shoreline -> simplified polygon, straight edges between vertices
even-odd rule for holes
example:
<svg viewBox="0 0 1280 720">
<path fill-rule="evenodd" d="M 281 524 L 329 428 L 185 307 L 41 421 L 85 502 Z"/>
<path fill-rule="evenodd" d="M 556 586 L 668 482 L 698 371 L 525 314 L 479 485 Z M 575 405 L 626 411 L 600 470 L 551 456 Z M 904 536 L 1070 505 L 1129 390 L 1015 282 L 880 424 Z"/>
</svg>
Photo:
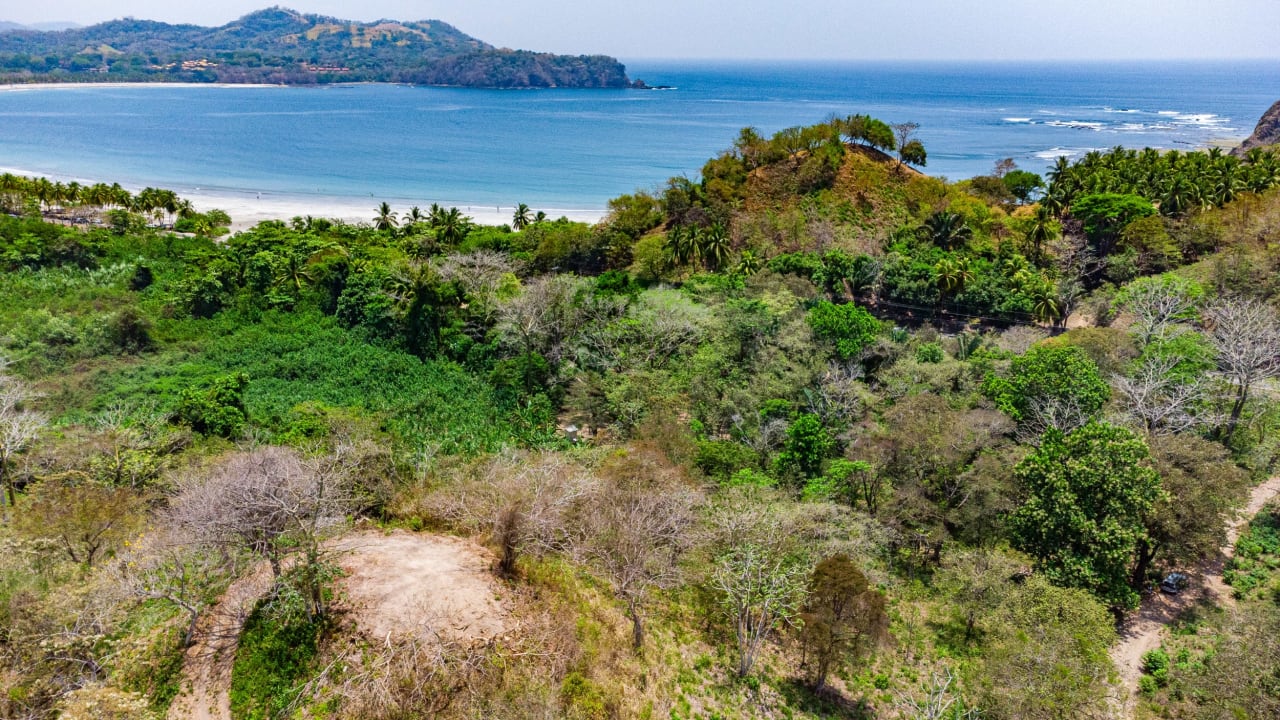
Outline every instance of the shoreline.
<svg viewBox="0 0 1280 720">
<path fill-rule="evenodd" d="M 56 90 L 86 88 L 118 89 L 140 87 L 199 88 L 252 88 L 256 89 L 273 88 L 310 87 L 299 85 L 252 83 L 203 83 L 181 82 L 122 82 L 113 81 L 109 82 L 20 83 L 0 84 L 0 92 L 18 92 L 26 90 Z"/>
<path fill-rule="evenodd" d="M 387 202 L 399 217 L 416 205 L 425 213 L 433 202 L 445 208 L 456 207 L 477 225 L 500 226 L 511 222 L 517 205 L 490 205 L 473 201 L 411 198 L 394 196 L 318 195 L 226 187 L 206 188 L 158 183 L 151 186 L 172 190 L 181 198 L 190 201 L 199 213 L 218 208 L 232 217 L 231 230 L 232 234 L 250 229 L 261 222 L 275 220 L 287 222 L 296 217 L 309 216 L 341 221 L 350 224 L 372 224 L 380 203 Z M 559 208 L 530 205 L 530 212 L 544 211 L 550 221 L 563 218 L 595 225 L 607 214 L 607 208 Z M 45 173 L 22 168 L 0 167 L 0 173 L 9 173 L 30 178 L 44 177 L 54 181 L 68 182 L 75 181 L 85 185 L 101 182 L 97 179 L 62 173 Z M 145 185 L 121 182 L 121 186 L 133 193 L 140 191 Z"/>
</svg>

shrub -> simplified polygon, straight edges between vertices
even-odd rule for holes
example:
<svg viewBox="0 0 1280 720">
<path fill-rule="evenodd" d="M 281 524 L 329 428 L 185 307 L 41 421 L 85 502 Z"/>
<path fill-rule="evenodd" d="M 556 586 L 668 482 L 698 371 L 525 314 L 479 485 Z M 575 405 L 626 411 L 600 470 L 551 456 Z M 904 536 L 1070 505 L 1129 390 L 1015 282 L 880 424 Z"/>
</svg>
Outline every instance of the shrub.
<svg viewBox="0 0 1280 720">
<path fill-rule="evenodd" d="M 854 304 L 846 304 L 838 305 L 824 301 L 816 304 L 809 312 L 807 319 L 815 335 L 834 344 L 838 356 L 843 359 L 850 359 L 855 357 L 874 340 L 881 330 L 881 322 L 864 309 Z"/>
<path fill-rule="evenodd" d="M 696 464 L 707 476 L 722 482 L 728 479 L 740 470 L 753 468 L 757 465 L 758 459 L 756 452 L 740 443 L 729 441 L 701 441 L 698 445 Z"/>
<path fill-rule="evenodd" d="M 205 389 L 187 389 L 182 392 L 177 411 L 177 419 L 201 434 L 214 435 L 230 438 L 238 434 L 248 418 L 244 403 L 244 393 L 249 381 L 248 375 L 243 372 L 217 378 Z"/>
<path fill-rule="evenodd" d="M 231 677 L 230 702 L 232 716 L 244 720 L 263 720 L 276 717 L 288 717 L 284 712 L 292 702 L 296 693 L 296 683 L 305 678 L 316 652 L 322 626 L 319 621 L 309 620 L 304 613 L 296 611 L 293 595 L 285 591 L 269 604 L 260 604 L 246 621 L 237 649 Z"/>
<path fill-rule="evenodd" d="M 921 363 L 930 364 L 934 364 L 941 363 L 945 357 L 940 343 L 934 342 L 924 344 L 917 348 L 916 353 L 916 360 Z"/>
</svg>

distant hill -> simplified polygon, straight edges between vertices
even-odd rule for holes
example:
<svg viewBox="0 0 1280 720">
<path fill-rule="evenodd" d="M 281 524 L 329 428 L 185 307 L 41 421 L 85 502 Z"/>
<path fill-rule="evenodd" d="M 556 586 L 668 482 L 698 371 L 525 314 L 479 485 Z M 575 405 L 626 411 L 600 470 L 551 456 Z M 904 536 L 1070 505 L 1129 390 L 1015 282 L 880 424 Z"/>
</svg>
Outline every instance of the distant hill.
<svg viewBox="0 0 1280 720">
<path fill-rule="evenodd" d="M 0 32 L 19 30 L 48 31 L 57 31 L 84 27 L 77 23 L 71 22 L 47 22 L 37 23 L 30 25 L 25 25 L 9 21 L 0 21 Z"/>
<path fill-rule="evenodd" d="M 1259 121 L 1253 134 L 1231 153 L 1242 157 L 1247 151 L 1256 148 L 1264 148 L 1275 145 L 1280 145 L 1280 100 L 1267 110 Z"/>
<path fill-rule="evenodd" d="M 403 22 L 388 20 L 363 23 L 275 8 L 252 13 L 220 27 L 170 24 L 129 18 L 55 32 L 41 32 L 26 28 L 0 29 L 0 83 L 51 82 L 138 81 L 316 84 L 340 82 L 394 82 L 500 88 L 560 87 L 619 88 L 631 86 L 622 63 L 608 56 L 568 56 L 496 48 L 438 20 Z"/>
</svg>

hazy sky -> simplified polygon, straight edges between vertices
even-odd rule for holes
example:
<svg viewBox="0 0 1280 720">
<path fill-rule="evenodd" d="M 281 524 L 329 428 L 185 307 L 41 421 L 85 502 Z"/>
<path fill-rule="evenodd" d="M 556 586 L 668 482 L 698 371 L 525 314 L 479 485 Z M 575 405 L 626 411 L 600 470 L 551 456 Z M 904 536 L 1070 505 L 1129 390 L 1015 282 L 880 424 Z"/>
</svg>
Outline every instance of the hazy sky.
<svg viewBox="0 0 1280 720">
<path fill-rule="evenodd" d="M 625 58 L 1076 59 L 1155 58 L 1280 58 L 1280 0 L 807 0 L 645 0 L 626 2 L 594 0 L 359 0 L 291 0 L 280 4 L 298 10 L 361 20 L 438 18 L 494 45 L 567 53 L 603 53 Z M 199 3 L 182 0 L 5 0 L 0 7 L 0 19 L 27 22 L 70 20 L 86 24 L 123 16 L 217 26 L 276 0 L 223 0 Z"/>
</svg>

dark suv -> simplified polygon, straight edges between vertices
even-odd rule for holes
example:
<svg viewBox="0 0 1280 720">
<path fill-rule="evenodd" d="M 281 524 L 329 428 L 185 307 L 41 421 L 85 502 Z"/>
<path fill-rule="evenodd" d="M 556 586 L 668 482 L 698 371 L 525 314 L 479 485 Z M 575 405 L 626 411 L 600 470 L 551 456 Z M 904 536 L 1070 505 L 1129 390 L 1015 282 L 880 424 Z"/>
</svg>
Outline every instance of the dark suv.
<svg viewBox="0 0 1280 720">
<path fill-rule="evenodd" d="M 1175 572 L 1168 575 L 1160 584 L 1160 590 L 1165 593 L 1177 595 L 1189 585 L 1189 580 L 1185 574 Z"/>
</svg>

